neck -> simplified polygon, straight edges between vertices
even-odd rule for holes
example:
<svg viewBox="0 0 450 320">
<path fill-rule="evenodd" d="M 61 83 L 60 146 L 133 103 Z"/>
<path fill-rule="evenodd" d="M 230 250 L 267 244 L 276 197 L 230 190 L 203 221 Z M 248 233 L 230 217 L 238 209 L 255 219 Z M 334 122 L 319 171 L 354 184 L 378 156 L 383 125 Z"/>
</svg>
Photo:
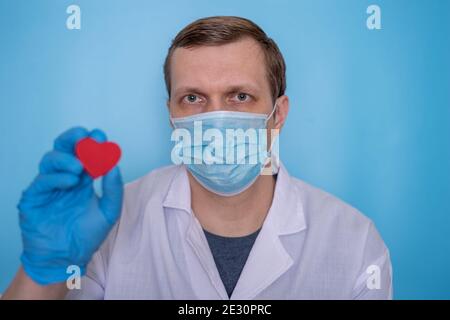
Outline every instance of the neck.
<svg viewBox="0 0 450 320">
<path fill-rule="evenodd" d="M 188 172 L 189 181 L 191 189 L 191 205 L 195 215 L 204 229 L 214 234 L 230 237 L 238 237 L 250 234 L 261 228 L 272 202 L 275 186 L 275 176 L 267 175 L 260 175 L 254 183 L 246 190 L 239 194 L 229 197 L 221 196 L 211 192 L 200 185 L 196 179 Z"/>
</svg>

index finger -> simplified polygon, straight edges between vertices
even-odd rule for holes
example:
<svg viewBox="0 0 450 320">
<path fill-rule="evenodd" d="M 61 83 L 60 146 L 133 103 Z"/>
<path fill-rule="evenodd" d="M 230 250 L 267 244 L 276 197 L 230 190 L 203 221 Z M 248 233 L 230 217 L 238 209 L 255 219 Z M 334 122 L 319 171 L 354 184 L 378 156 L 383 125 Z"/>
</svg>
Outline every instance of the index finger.
<svg viewBox="0 0 450 320">
<path fill-rule="evenodd" d="M 54 150 L 55 150 L 72 154 L 74 153 L 74 149 L 77 142 L 82 139 L 89 136 L 88 130 L 82 127 L 74 127 L 64 132 L 55 139 L 54 146 Z"/>
</svg>

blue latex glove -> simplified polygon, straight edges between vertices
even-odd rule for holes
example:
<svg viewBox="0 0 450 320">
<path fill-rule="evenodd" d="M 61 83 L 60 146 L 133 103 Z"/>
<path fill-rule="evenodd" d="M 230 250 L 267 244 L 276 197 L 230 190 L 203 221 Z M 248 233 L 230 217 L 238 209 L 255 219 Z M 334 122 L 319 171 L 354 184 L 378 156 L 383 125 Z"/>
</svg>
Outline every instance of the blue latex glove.
<svg viewBox="0 0 450 320">
<path fill-rule="evenodd" d="M 117 220 L 121 212 L 123 193 L 123 185 L 120 172 L 117 166 L 102 178 L 102 198 L 97 197 L 93 187 L 93 179 L 84 171 L 81 163 L 74 155 L 75 146 L 78 141 L 88 136 L 100 142 L 106 141 L 106 135 L 99 129 L 88 132 L 85 128 L 77 127 L 64 132 L 55 140 L 54 149 L 43 157 L 39 167 L 39 174 L 28 188 L 23 193 L 18 206 L 20 213 L 20 226 L 22 231 L 23 249 L 21 259 L 25 272 L 36 282 L 42 285 L 65 281 L 70 276 L 66 272 L 68 265 L 76 265 L 80 267 L 82 275 L 85 275 L 86 267 L 92 256 L 102 243 Z"/>
</svg>

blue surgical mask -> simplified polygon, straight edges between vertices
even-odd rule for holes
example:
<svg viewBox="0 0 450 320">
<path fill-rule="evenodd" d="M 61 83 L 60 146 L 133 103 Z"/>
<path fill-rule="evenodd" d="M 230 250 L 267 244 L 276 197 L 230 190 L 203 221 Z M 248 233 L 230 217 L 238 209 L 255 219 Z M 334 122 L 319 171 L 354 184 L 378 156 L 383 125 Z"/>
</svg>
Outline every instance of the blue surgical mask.
<svg viewBox="0 0 450 320">
<path fill-rule="evenodd" d="M 173 161 L 177 163 L 184 163 L 195 179 L 204 187 L 210 191 L 223 196 L 230 196 L 238 194 L 250 187 L 261 173 L 268 160 L 272 160 L 272 171 L 276 172 L 277 161 L 273 161 L 274 157 L 278 160 L 278 155 L 274 156 L 273 149 L 274 143 L 278 143 L 277 137 L 273 138 L 271 149 L 267 152 L 267 123 L 275 111 L 276 104 L 269 115 L 253 113 L 228 111 L 216 111 L 196 114 L 191 116 L 170 119 L 175 130 L 172 134 L 172 140 L 179 140 L 179 136 L 183 136 L 183 141 L 176 144 L 171 156 L 182 153 L 181 161 Z"/>
</svg>

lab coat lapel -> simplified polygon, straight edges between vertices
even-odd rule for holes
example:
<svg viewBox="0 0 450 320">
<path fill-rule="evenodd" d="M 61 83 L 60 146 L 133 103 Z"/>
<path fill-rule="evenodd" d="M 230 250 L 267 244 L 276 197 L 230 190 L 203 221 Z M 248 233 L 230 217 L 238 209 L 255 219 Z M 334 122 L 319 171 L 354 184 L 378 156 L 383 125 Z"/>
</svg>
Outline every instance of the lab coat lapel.
<svg viewBox="0 0 450 320">
<path fill-rule="evenodd" d="M 261 231 L 253 247 L 231 297 L 231 299 L 253 299 L 259 293 L 266 288 L 291 267 L 293 263 L 292 259 L 289 254 L 285 251 L 280 241 L 275 232 L 270 228 L 265 226 Z"/>
<path fill-rule="evenodd" d="M 262 291 L 273 283 L 293 265 L 293 260 L 281 241 L 280 236 L 299 232 L 305 229 L 306 225 L 302 206 L 297 193 L 285 168 L 282 165 L 278 174 L 274 197 L 272 204 L 262 228 L 255 242 L 242 272 L 230 299 L 253 299 Z"/>
<path fill-rule="evenodd" d="M 228 299 L 226 290 L 222 282 L 213 257 L 202 228 L 198 220 L 193 213 L 191 207 L 191 203 L 190 188 L 186 170 L 184 166 L 179 166 L 179 169 L 173 180 L 163 203 L 163 207 L 178 209 L 187 215 L 180 217 L 180 223 L 186 225 L 186 233 L 185 238 L 187 242 L 186 249 L 194 252 L 196 259 L 187 259 L 187 272 L 191 281 L 193 290 L 198 299 L 211 299 L 215 298 Z M 208 277 L 199 272 L 199 267 L 203 269 Z"/>
<path fill-rule="evenodd" d="M 199 222 L 194 215 L 192 215 L 190 225 L 187 232 L 186 238 L 188 243 L 198 258 L 198 260 L 208 276 L 215 290 L 221 299 L 228 299 L 228 295 L 222 281 L 213 257 L 202 228 Z M 193 288 L 200 297 L 206 292 L 203 284 L 193 281 Z"/>
</svg>

